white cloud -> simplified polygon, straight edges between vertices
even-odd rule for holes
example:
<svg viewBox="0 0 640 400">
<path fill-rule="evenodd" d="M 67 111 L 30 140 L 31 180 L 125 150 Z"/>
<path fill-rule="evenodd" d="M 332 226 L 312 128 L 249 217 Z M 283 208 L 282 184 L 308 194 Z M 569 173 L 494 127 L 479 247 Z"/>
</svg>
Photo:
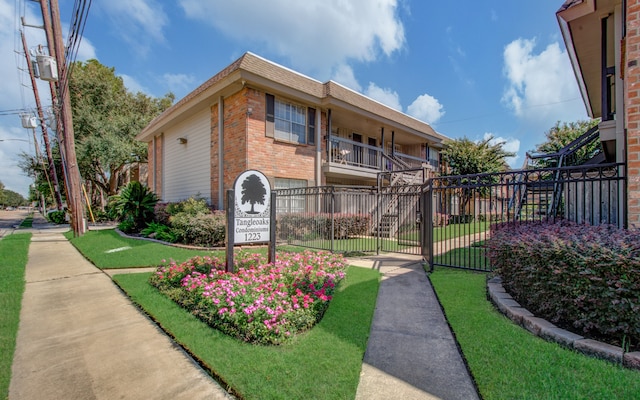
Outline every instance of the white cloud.
<svg viewBox="0 0 640 400">
<path fill-rule="evenodd" d="M 401 112 L 402 112 L 402 106 L 401 106 L 398 93 L 388 88 L 382 88 L 378 86 L 374 83 L 370 82 L 367 88 L 364 93 L 367 96 L 377 101 Z"/>
<path fill-rule="evenodd" d="M 516 154 L 514 157 L 507 157 L 505 160 L 510 167 L 516 169 L 518 169 L 522 166 L 517 164 L 520 158 L 518 154 L 520 148 L 520 140 L 513 138 L 509 138 L 497 137 L 491 133 L 485 133 L 483 139 L 486 140 L 491 137 L 494 138 L 489 142 L 492 144 L 503 142 L 504 143 L 502 147 L 505 151 L 512 152 Z"/>
<path fill-rule="evenodd" d="M 428 94 L 424 94 L 417 97 L 412 104 L 408 106 L 407 113 L 412 116 L 429 124 L 432 124 L 438 121 L 445 113 L 443 105 L 434 97 Z"/>
<path fill-rule="evenodd" d="M 82 37 L 78 50 L 76 57 L 76 61 L 86 61 L 90 59 L 98 59 L 97 55 L 96 50 L 92 43 L 86 37 Z"/>
<path fill-rule="evenodd" d="M 352 67 L 346 64 L 339 64 L 334 70 L 333 75 L 331 79 L 336 82 L 341 84 L 353 90 L 360 92 L 363 89 L 355 77 Z"/>
<path fill-rule="evenodd" d="M 101 6 L 113 23 L 115 32 L 136 51 L 144 56 L 148 52 L 152 42 L 157 42 L 164 43 L 165 39 L 163 31 L 164 27 L 169 23 L 169 19 L 163 9 L 161 2 L 153 0 L 108 0 L 110 1 L 101 2 Z"/>
<path fill-rule="evenodd" d="M 279 0 L 266 1 L 260 0 L 227 1 L 217 0 L 180 0 L 180 4 L 188 17 L 211 24 L 228 36 L 240 40 L 263 44 L 272 52 L 290 59 L 294 67 L 313 72 L 319 75 L 321 80 L 325 80 L 335 66 L 351 60 L 367 62 L 376 60 L 381 54 L 388 56 L 403 48 L 405 41 L 404 27 L 397 14 L 399 0 L 309 0 L 301 1 Z"/>
<path fill-rule="evenodd" d="M 194 76 L 185 74 L 176 74 L 164 73 L 163 78 L 164 83 L 168 88 L 168 90 L 177 95 L 188 92 L 196 81 L 196 79 Z"/>
<path fill-rule="evenodd" d="M 19 154 L 23 153 L 34 154 L 34 145 L 29 132 L 25 129 L 21 128 L 18 116 L 12 117 L 2 117 L 2 125 L 5 125 L 5 118 L 13 118 L 16 122 L 11 124 L 13 127 L 0 126 L 0 166 L 0 180 L 4 185 L 6 189 L 16 192 L 27 198 L 29 186 L 32 182 L 32 179 L 25 175 L 23 171 L 17 166 L 20 159 Z"/>
<path fill-rule="evenodd" d="M 507 45 L 504 50 L 504 72 L 508 85 L 503 94 L 502 100 L 518 117 L 542 127 L 549 125 L 549 121 L 575 121 L 586 117 L 584 106 L 581 101 L 575 78 L 566 51 L 561 50 L 560 45 L 556 42 L 550 44 L 539 54 L 534 54 L 535 40 L 517 39 Z"/>
<path fill-rule="evenodd" d="M 123 82 L 125 86 L 130 92 L 134 93 L 141 92 L 146 94 L 150 94 L 149 90 L 140 83 L 133 77 L 129 75 L 123 74 L 118 74 L 119 77 L 122 78 Z"/>
<path fill-rule="evenodd" d="M 20 34 L 20 30 L 24 31 L 28 48 L 33 50 L 39 45 L 46 46 L 46 39 L 42 29 L 20 26 L 20 20 L 12 0 L 0 0 L 0 76 L 5 78 L 0 80 L 0 110 L 35 109 L 35 100 L 26 66 Z M 0 116 L 0 139 L 5 140 L 0 143 L 0 180 L 8 189 L 27 196 L 32 179 L 24 174 L 18 166 L 20 153 L 34 154 L 33 138 L 31 132 L 21 127 L 19 115 Z M 28 1 L 20 11 L 28 25 L 40 25 L 42 20 L 39 5 Z M 82 61 L 96 57 L 95 47 L 84 37 L 79 47 L 76 59 Z M 40 79 L 36 80 L 42 105 L 46 108 L 51 104 L 49 85 Z M 69 30 L 68 26 L 63 26 L 62 31 L 66 34 Z M 43 52 L 48 53 L 48 49 L 44 48 Z M 40 132 L 36 131 L 39 137 Z"/>
</svg>

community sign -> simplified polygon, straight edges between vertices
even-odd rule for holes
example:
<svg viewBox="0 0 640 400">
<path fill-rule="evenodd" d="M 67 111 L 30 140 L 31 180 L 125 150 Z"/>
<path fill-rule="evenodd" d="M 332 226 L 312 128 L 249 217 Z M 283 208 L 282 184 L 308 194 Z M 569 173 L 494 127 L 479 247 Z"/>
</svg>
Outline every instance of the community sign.
<svg viewBox="0 0 640 400">
<path fill-rule="evenodd" d="M 270 242 L 271 215 L 271 190 L 269 181 L 263 173 L 255 170 L 249 170 L 240 174 L 236 179 L 234 186 L 234 244 Z"/>
</svg>

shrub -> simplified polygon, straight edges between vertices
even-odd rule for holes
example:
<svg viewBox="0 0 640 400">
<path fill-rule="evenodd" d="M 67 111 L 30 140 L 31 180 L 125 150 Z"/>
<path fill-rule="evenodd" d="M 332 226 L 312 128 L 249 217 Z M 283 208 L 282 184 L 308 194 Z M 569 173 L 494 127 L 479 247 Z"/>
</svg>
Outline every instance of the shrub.
<svg viewBox="0 0 640 400">
<path fill-rule="evenodd" d="M 504 287 L 517 301 L 537 315 L 563 326 L 571 325 L 589 336 L 612 338 L 616 341 L 636 344 L 640 342 L 640 232 L 623 230 L 607 225 L 594 227 L 562 221 L 557 223 L 498 224 L 493 227 L 491 237 L 487 242 L 488 256 L 497 273 L 502 277 Z"/>
<path fill-rule="evenodd" d="M 102 211 L 101 209 L 97 208 L 96 209 L 92 209 L 92 211 L 95 222 L 108 222 L 112 220 L 112 219 L 108 212 L 106 211 Z"/>
<path fill-rule="evenodd" d="M 190 215 L 205 214 L 210 214 L 212 210 L 207 203 L 205 199 L 199 198 L 190 198 L 181 202 L 173 203 L 167 203 L 165 210 L 171 217 L 180 213 L 185 213 Z"/>
<path fill-rule="evenodd" d="M 147 223 L 153 221 L 154 212 L 154 208 L 158 200 L 157 196 L 147 187 L 137 181 L 133 181 L 122 188 L 120 194 L 113 197 L 113 209 L 118 221 L 123 221 L 128 220 L 133 223 L 133 231 L 139 231 L 145 227 Z"/>
<path fill-rule="evenodd" d="M 226 226 L 225 212 L 219 211 L 213 213 L 205 214 L 199 213 L 194 215 L 186 212 L 181 212 L 169 218 L 172 229 L 172 232 L 175 233 L 179 241 L 186 244 L 190 244 L 198 246 L 213 247 L 223 245 L 225 240 Z"/>
<path fill-rule="evenodd" d="M 169 219 L 171 215 L 168 211 L 168 206 L 169 208 L 170 203 L 165 203 L 157 202 L 154 208 L 154 218 L 153 222 L 164 225 L 169 225 Z"/>
<path fill-rule="evenodd" d="M 367 234 L 371 219 L 370 214 L 338 214 L 320 213 L 316 214 L 300 213 L 288 213 L 278 215 L 277 226 L 278 235 L 281 239 L 285 240 L 292 237 L 305 240 L 319 238 L 327 239 L 336 238 L 340 239 Z"/>
<path fill-rule="evenodd" d="M 62 210 L 55 210 L 57 211 L 52 211 L 48 213 L 47 214 L 47 220 L 52 223 L 57 224 L 65 224 L 67 223 L 66 218 L 66 211 Z"/>
<path fill-rule="evenodd" d="M 177 233 L 172 230 L 168 225 L 161 224 L 154 222 L 150 222 L 146 228 L 142 229 L 140 233 L 142 236 L 159 240 L 171 243 L 174 243 L 178 241 L 178 237 Z"/>
<path fill-rule="evenodd" d="M 123 221 L 119 222 L 117 226 L 120 231 L 127 233 L 132 233 L 137 231 L 136 226 L 132 218 L 128 217 L 123 220 Z"/>
<path fill-rule="evenodd" d="M 150 279 L 150 283 L 207 324 L 227 334 L 247 342 L 263 344 L 279 344 L 289 340 L 297 333 L 308 329 L 320 320 L 330 301 L 337 285 L 345 276 L 346 261 L 341 256 L 307 251 L 301 254 L 278 253 L 275 264 L 268 264 L 262 255 L 247 255 L 236 257 L 236 273 L 224 272 L 224 264 L 219 258 L 197 257 L 180 264 L 173 262 L 160 266 Z"/>
</svg>

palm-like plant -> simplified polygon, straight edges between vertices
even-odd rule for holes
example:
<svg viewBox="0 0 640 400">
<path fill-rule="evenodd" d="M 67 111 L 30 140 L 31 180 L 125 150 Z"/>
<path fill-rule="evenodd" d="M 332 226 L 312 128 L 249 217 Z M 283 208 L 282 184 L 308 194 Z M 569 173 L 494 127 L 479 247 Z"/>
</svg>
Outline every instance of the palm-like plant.
<svg viewBox="0 0 640 400">
<path fill-rule="evenodd" d="M 139 231 L 145 227 L 148 222 L 152 221 L 154 214 L 154 209 L 158 199 L 155 193 L 151 191 L 148 187 L 144 186 L 138 181 L 132 181 L 122 189 L 119 195 L 114 196 L 113 208 L 116 218 L 120 221 L 128 221 L 133 222 L 133 231 Z"/>
</svg>

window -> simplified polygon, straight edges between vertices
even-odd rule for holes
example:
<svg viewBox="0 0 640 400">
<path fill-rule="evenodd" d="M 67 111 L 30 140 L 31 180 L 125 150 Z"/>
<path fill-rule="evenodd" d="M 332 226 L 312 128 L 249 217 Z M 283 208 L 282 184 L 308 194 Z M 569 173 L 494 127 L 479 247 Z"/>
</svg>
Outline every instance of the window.
<svg viewBox="0 0 640 400">
<path fill-rule="evenodd" d="M 303 144 L 315 144 L 315 128 L 316 111 L 314 108 L 297 105 L 283 100 L 277 99 L 272 94 L 266 94 L 266 136 L 285 141 Z"/>
<path fill-rule="evenodd" d="M 281 213 L 302 212 L 306 212 L 305 201 L 305 196 L 302 194 L 298 195 L 288 194 L 283 196 L 277 196 L 276 205 L 276 212 Z M 307 186 L 307 181 L 305 180 L 282 178 L 275 178 L 274 185 L 275 190 L 285 189 L 306 188 Z"/>
<path fill-rule="evenodd" d="M 304 144 L 306 141 L 306 111 L 305 107 L 283 102 L 276 99 L 275 104 L 274 116 L 275 118 L 275 137 L 282 140 Z"/>
</svg>

